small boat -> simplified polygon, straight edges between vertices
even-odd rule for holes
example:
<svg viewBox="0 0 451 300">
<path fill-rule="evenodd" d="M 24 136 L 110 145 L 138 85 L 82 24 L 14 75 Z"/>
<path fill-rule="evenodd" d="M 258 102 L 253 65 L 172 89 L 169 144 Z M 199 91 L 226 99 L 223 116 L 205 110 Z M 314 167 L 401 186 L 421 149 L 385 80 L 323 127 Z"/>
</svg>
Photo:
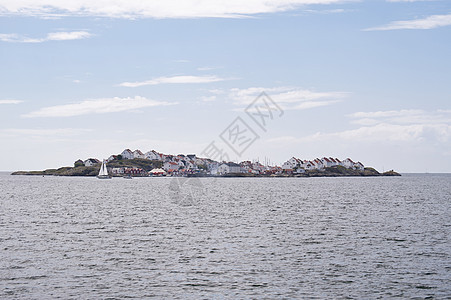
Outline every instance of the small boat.
<svg viewBox="0 0 451 300">
<path fill-rule="evenodd" d="M 132 178 L 131 174 L 126 174 L 128 175 L 124 175 L 123 178 L 128 179 L 132 179 Z"/>
<path fill-rule="evenodd" d="M 108 170 L 107 169 L 105 160 L 103 160 L 101 167 L 97 176 L 97 178 L 102 179 L 111 179 L 112 177 L 108 174 Z"/>
</svg>

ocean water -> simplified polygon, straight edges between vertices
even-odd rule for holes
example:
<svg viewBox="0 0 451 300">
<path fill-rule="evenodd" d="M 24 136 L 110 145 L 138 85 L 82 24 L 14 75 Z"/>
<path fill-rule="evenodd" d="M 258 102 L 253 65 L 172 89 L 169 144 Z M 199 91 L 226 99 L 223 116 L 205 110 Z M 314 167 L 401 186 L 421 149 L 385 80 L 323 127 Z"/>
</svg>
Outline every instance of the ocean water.
<svg viewBox="0 0 451 300">
<path fill-rule="evenodd" d="M 135 298 L 178 299 L 284 299 L 315 298 L 320 299 L 341 298 L 368 299 L 397 297 L 451 299 L 451 208 L 451 176 L 436 174 L 409 174 L 402 177 L 348 178 L 209 178 L 197 179 L 145 178 L 101 180 L 88 178 L 13 176 L 0 174 L 0 299 L 112 299 Z"/>
</svg>

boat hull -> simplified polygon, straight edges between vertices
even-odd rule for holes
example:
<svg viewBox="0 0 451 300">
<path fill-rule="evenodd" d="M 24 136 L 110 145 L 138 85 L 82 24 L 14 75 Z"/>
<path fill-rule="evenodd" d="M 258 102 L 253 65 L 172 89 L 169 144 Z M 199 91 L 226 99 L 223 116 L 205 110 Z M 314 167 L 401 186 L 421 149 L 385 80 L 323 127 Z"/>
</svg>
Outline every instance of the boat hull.
<svg viewBox="0 0 451 300">
<path fill-rule="evenodd" d="M 97 178 L 100 179 L 111 179 L 112 177 L 108 175 L 98 175 Z"/>
</svg>

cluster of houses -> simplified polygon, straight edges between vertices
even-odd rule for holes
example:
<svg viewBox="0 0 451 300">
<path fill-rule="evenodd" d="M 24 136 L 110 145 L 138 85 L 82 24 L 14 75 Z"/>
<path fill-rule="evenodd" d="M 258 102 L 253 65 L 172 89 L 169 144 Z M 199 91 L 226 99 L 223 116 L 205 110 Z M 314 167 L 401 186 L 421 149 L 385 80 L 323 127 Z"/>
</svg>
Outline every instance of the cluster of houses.
<svg viewBox="0 0 451 300">
<path fill-rule="evenodd" d="M 115 168 L 111 168 L 111 173 L 114 175 L 123 175 L 140 176 L 144 176 L 148 175 L 148 172 L 141 168 L 131 167 L 117 167 Z"/>
<path fill-rule="evenodd" d="M 352 159 L 348 158 L 342 161 L 336 158 L 329 157 L 329 158 L 324 157 L 320 159 L 319 158 L 312 160 L 303 160 L 293 157 L 281 165 L 283 167 L 275 166 L 270 166 L 264 165 L 259 162 L 244 161 L 238 164 L 232 162 L 220 164 L 216 174 L 239 173 L 251 173 L 259 175 L 284 174 L 299 174 L 309 170 L 314 170 L 323 171 L 329 167 L 341 166 L 346 168 L 360 171 L 364 170 L 364 165 L 360 162 L 354 162 Z"/>
<path fill-rule="evenodd" d="M 85 160 L 84 161 L 80 159 L 76 161 L 75 161 L 74 165 L 77 166 L 86 166 L 88 167 L 96 165 L 101 163 L 102 162 L 97 159 L 93 158 L 89 158 Z"/>
<path fill-rule="evenodd" d="M 215 162 L 209 159 L 203 158 L 199 158 L 194 154 L 185 155 L 181 154 L 177 155 L 168 155 L 161 153 L 152 150 L 145 153 L 139 150 L 132 151 L 129 149 L 125 149 L 121 154 L 117 155 L 113 155 L 108 158 L 108 162 L 118 158 L 119 156 L 123 159 L 136 159 L 136 158 L 156 161 L 160 161 L 162 166 L 161 169 L 170 174 L 178 174 L 182 175 L 196 173 L 201 171 L 205 171 L 209 168 L 213 168 Z"/>
<path fill-rule="evenodd" d="M 128 167 L 118 168 L 111 168 L 110 171 L 115 175 L 131 175 L 135 176 L 158 175 L 171 175 L 180 176 L 198 173 L 216 175 L 221 175 L 233 173 L 249 173 L 257 175 L 262 175 L 299 174 L 309 170 L 315 170 L 322 171 L 329 167 L 340 166 L 351 169 L 358 170 L 364 170 L 364 165 L 360 162 L 355 162 L 349 158 L 342 160 L 330 157 L 317 158 L 313 160 L 304 160 L 294 157 L 291 158 L 280 166 L 274 166 L 264 165 L 257 161 L 244 161 L 240 163 L 228 162 L 219 162 L 206 158 L 199 158 L 195 154 L 185 155 L 181 154 L 177 155 L 166 155 L 153 150 L 144 153 L 139 150 L 132 151 L 128 148 L 118 155 L 112 155 L 106 160 L 109 162 L 119 159 L 125 160 L 138 158 L 161 162 L 161 167 L 148 172 L 140 168 L 132 168 Z M 84 161 L 79 160 L 78 163 L 87 166 L 97 165 L 101 161 L 91 158 Z"/>
<path fill-rule="evenodd" d="M 233 162 L 219 162 L 206 158 L 202 158 L 198 157 L 194 154 L 185 155 L 181 154 L 177 155 L 166 155 L 152 150 L 145 153 L 139 150 L 132 151 L 129 149 L 125 149 L 121 154 L 117 155 L 113 155 L 109 157 L 108 161 L 111 161 L 115 159 L 120 155 L 121 159 L 133 159 L 137 158 L 161 161 L 162 165 L 161 169 L 167 174 L 172 175 L 186 175 L 200 173 L 215 175 L 220 175 L 234 173 L 273 174 L 281 174 L 282 170 L 281 167 L 275 166 L 265 166 L 258 162 L 244 161 L 238 164 Z"/>
<path fill-rule="evenodd" d="M 326 157 L 320 158 L 322 159 L 317 158 L 313 160 L 304 160 L 292 157 L 282 165 L 282 170 L 287 173 L 303 173 L 307 170 L 324 170 L 329 167 L 341 166 L 349 169 L 360 170 L 364 170 L 364 165 L 360 162 L 355 162 L 351 159 L 347 158 L 342 161 L 338 158 Z"/>
</svg>

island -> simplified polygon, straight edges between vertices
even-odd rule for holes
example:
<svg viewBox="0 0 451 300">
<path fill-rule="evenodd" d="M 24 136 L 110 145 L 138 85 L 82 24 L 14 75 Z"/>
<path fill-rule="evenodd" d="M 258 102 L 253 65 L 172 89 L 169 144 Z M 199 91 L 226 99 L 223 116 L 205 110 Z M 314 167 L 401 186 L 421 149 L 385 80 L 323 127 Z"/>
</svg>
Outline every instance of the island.
<svg viewBox="0 0 451 300">
<path fill-rule="evenodd" d="M 121 154 L 112 155 L 104 161 L 107 165 L 108 173 L 114 177 L 143 177 L 166 176 L 209 177 L 328 177 L 373 176 L 400 176 L 402 175 L 392 170 L 382 173 L 371 167 L 366 167 L 360 162 L 355 162 L 349 158 L 342 160 L 330 157 L 317 158 L 312 160 L 304 160 L 292 157 L 280 166 L 254 161 L 243 161 L 239 163 L 223 161 L 217 161 L 210 158 L 204 158 L 198 157 L 194 154 L 184 155 L 185 154 L 171 155 L 163 154 L 153 150 L 144 153 L 139 150 L 132 151 L 126 148 Z M 80 159 L 74 162 L 74 166 L 63 167 L 56 169 L 48 169 L 41 171 L 16 171 L 11 175 L 70 176 L 98 176 L 102 161 L 94 158 L 89 158 L 84 161 Z"/>
</svg>

